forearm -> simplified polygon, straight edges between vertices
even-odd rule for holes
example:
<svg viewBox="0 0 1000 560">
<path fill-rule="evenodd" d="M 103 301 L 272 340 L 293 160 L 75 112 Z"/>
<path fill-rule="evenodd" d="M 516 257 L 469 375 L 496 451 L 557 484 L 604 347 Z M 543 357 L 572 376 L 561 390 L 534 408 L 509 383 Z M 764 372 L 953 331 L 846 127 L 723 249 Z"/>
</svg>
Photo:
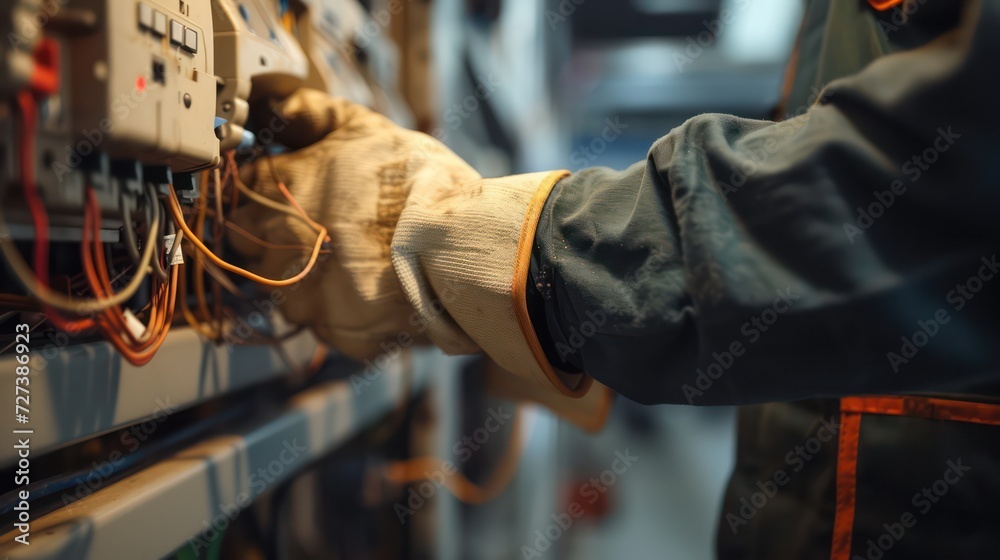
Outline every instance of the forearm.
<svg viewBox="0 0 1000 560">
<path fill-rule="evenodd" d="M 548 343 L 548 357 L 557 368 L 586 372 L 627 397 L 646 402 L 741 403 L 866 392 L 961 390 L 997 365 L 991 310 L 998 300 L 993 291 L 983 289 L 974 305 L 956 306 L 963 297 L 955 288 L 978 274 L 995 253 L 987 244 L 939 224 L 952 221 L 919 192 L 904 193 L 868 231 L 861 230 L 855 209 L 861 200 L 841 200 L 837 183 L 814 175 L 815 162 L 782 172 L 782 185 L 750 181 L 726 199 L 712 178 L 710 156 L 678 161 L 671 156 L 665 170 L 660 158 L 699 150 L 681 149 L 674 140 L 653 149 L 648 162 L 621 173 L 591 169 L 559 182 L 544 209 L 536 238 L 530 285 L 544 303 L 533 312 L 533 325 Z M 860 171 L 860 161 L 850 165 L 866 178 L 858 181 L 871 187 L 857 194 L 890 191 L 895 179 L 891 169 Z M 931 320 L 942 326 L 916 356 L 909 357 L 901 337 L 910 337 Z M 703 141 L 707 133 L 690 127 L 723 128 L 706 122 L 692 123 L 673 134 Z"/>
<path fill-rule="evenodd" d="M 997 18 L 994 5 L 970 8 L 962 29 L 925 48 L 888 57 L 859 75 L 831 85 L 822 103 L 803 116 L 778 124 L 719 115 L 700 115 L 656 142 L 646 160 L 623 172 L 589 168 L 557 184 L 543 211 L 535 240 L 530 287 L 539 293 L 531 317 L 551 363 L 566 370 L 582 370 L 626 396 L 644 402 L 731 404 L 872 392 L 961 391 L 995 381 L 1000 358 L 992 343 L 1000 333 L 993 316 L 1000 289 L 967 290 L 994 276 L 997 227 L 991 209 L 998 202 L 992 163 L 983 151 L 997 148 L 993 112 L 985 70 L 994 43 L 986 22 Z"/>
</svg>

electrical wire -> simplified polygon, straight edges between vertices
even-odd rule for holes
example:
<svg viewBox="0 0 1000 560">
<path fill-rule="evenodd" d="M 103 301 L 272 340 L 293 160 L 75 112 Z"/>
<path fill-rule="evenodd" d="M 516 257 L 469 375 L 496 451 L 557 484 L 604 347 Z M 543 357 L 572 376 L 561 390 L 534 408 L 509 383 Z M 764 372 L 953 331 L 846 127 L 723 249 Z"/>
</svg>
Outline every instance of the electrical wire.
<svg viewBox="0 0 1000 560">
<path fill-rule="evenodd" d="M 170 327 L 165 322 L 168 315 L 166 290 L 169 290 L 169 277 L 166 283 L 154 278 L 154 284 L 151 294 L 148 323 L 141 335 L 135 336 L 128 327 L 124 314 L 120 314 L 114 318 L 129 339 L 136 345 L 133 349 L 137 351 L 142 351 L 156 345 L 155 338 L 162 329 Z M 102 283 L 106 286 L 106 292 L 111 293 L 112 282 L 107 276 L 107 264 L 101 251 L 101 241 L 95 236 L 94 240 L 95 244 L 94 249 L 97 256 L 96 262 Z M 146 243 L 157 243 L 153 238 L 147 238 Z M 95 204 L 94 216 L 99 219 L 99 214 Z M 158 205 L 158 201 L 151 197 L 153 204 Z M 154 207 L 154 216 L 158 215 L 158 209 Z M 159 261 L 159 255 L 152 260 Z M 111 315 L 112 309 L 105 312 Z M 95 228 L 95 232 L 100 230 Z M 93 199 L 96 204 L 96 198 Z"/>
<path fill-rule="evenodd" d="M 227 262 L 216 255 L 193 233 L 184 220 L 182 209 L 173 186 L 169 185 L 169 191 L 168 202 L 175 221 L 189 239 L 189 242 L 205 255 L 213 263 L 223 269 L 262 284 L 276 287 L 289 286 L 297 283 L 307 276 L 315 266 L 327 233 L 326 228 L 321 228 L 309 259 L 307 263 L 299 273 L 290 278 L 277 280 L 266 278 Z"/>
<path fill-rule="evenodd" d="M 292 195 L 287 187 L 281 179 L 273 162 L 272 158 L 268 154 L 267 160 L 273 179 L 279 190 L 288 201 L 292 207 L 296 209 L 301 216 L 317 231 L 323 227 L 312 219 L 299 204 Z M 325 240 L 329 243 L 330 239 L 328 235 Z"/>
<path fill-rule="evenodd" d="M 35 132 L 37 125 L 37 106 L 34 98 L 29 91 L 22 91 L 18 96 L 18 103 L 22 118 L 20 130 L 21 145 L 19 163 L 24 195 L 30 211 L 35 234 L 33 257 L 38 276 L 33 275 L 11 239 L 7 228 L 2 209 L 0 207 L 0 250 L 7 258 L 9 265 L 26 289 L 31 293 L 31 286 L 46 287 L 49 281 L 48 268 L 49 231 L 47 214 L 38 193 L 34 175 L 35 169 L 34 164 Z M 50 305 L 42 308 L 56 325 L 66 331 L 87 330 L 94 327 L 93 321 L 89 319 L 67 320 L 53 310 Z"/>
<path fill-rule="evenodd" d="M 219 341 L 227 339 L 222 301 L 222 288 L 234 293 L 240 292 L 231 282 L 224 282 L 223 270 L 233 272 L 234 266 L 215 256 L 221 253 L 224 228 L 228 229 L 266 247 L 309 250 L 313 252 L 313 259 L 318 259 L 315 246 L 297 245 L 282 246 L 262 240 L 225 218 L 223 207 L 224 192 L 226 187 L 241 191 L 253 201 L 302 220 L 327 238 L 325 229 L 306 218 L 300 208 L 281 204 L 256 193 L 240 181 L 234 155 L 230 151 L 227 155 L 227 163 L 224 167 L 224 174 L 218 169 L 214 170 L 210 177 L 207 171 L 202 177 L 202 189 L 193 216 L 184 219 L 174 191 L 167 199 L 176 225 L 187 231 L 190 243 L 197 249 L 190 263 L 181 271 L 179 286 L 180 295 L 178 304 L 185 321 L 201 335 L 209 339 Z M 212 224 L 214 248 L 206 251 L 208 242 L 204 240 L 208 216 L 213 217 Z M 212 310 L 206 295 L 205 279 L 206 271 L 212 278 Z M 304 276 L 316 263 L 311 261 L 300 275 Z M 193 308 L 188 296 L 195 295 Z M 211 192 L 214 204 L 208 203 Z M 329 253 L 326 249 L 319 253 Z"/>
<path fill-rule="evenodd" d="M 0 355 L 4 354 L 11 348 L 15 346 L 20 341 L 15 337 L 8 345 L 0 349 Z M 33 325 L 29 327 L 29 333 L 32 333 L 48 319 L 43 318 Z"/>
<path fill-rule="evenodd" d="M 117 305 L 101 311 L 98 315 L 97 322 L 108 341 L 131 363 L 138 366 L 148 363 L 163 343 L 171 327 L 176 297 L 178 267 L 171 267 L 171 273 L 167 283 L 155 278 L 149 308 L 149 316 L 143 332 L 139 334 L 133 333 L 121 308 Z M 112 298 L 111 281 L 107 273 L 107 263 L 104 256 L 103 243 L 100 238 L 100 209 L 93 189 L 88 188 L 86 195 L 85 223 L 81 253 L 85 271 L 95 295 Z M 150 239 L 146 239 L 146 250 L 157 244 Z M 157 212 L 153 212 L 153 221 L 158 222 Z M 150 231 L 158 231 L 158 224 L 154 224 Z"/>
<path fill-rule="evenodd" d="M 203 263 L 205 271 L 218 285 L 237 298 L 247 298 L 247 293 L 240 289 L 229 275 L 224 271 L 213 264 L 209 260 L 204 260 Z M 220 302 L 221 300 L 221 293 L 220 295 Z"/>
<path fill-rule="evenodd" d="M 206 337 L 217 342 L 222 341 L 221 311 L 217 310 L 214 317 L 212 312 L 208 308 L 207 298 L 205 292 L 205 279 L 204 256 L 197 252 L 193 255 L 192 272 L 196 301 L 198 308 L 196 315 L 207 327 L 203 333 Z M 204 238 L 205 225 L 207 209 L 207 193 L 208 171 L 202 173 L 202 185 L 206 187 L 200 190 L 196 215 L 194 220 L 195 224 L 194 231 L 198 238 Z M 214 294 L 216 306 L 221 305 L 221 293 Z M 219 238 L 216 234 L 214 238 L 216 244 L 215 251 L 219 253 Z"/>
<path fill-rule="evenodd" d="M 179 265 L 183 268 L 179 275 L 179 284 L 178 289 L 180 293 L 178 299 L 178 305 L 185 320 L 191 328 L 195 329 L 200 335 L 210 340 L 214 339 L 218 335 L 210 327 L 194 315 L 188 304 L 187 271 L 187 264 Z"/>
<path fill-rule="evenodd" d="M 113 292 L 112 284 L 107 274 L 103 245 L 100 241 L 100 209 L 92 188 L 87 187 L 85 198 L 85 212 L 81 248 L 81 260 L 92 292 L 100 297 L 105 297 Z M 131 333 L 121 315 L 121 310 L 115 306 L 99 313 L 99 326 L 108 338 L 120 337 L 120 331 Z M 141 344 L 149 339 L 151 334 L 149 326 L 141 337 L 132 336 L 133 342 L 137 344 Z M 155 320 L 155 300 L 151 310 L 151 319 L 150 326 Z"/>
<path fill-rule="evenodd" d="M 262 247 L 277 250 L 302 250 L 311 251 L 312 247 L 302 244 L 276 244 L 262 239 L 256 236 L 230 221 L 226 221 L 224 226 L 244 238 Z M 320 252 L 323 254 L 330 254 L 329 250 L 324 249 Z"/>
<path fill-rule="evenodd" d="M 165 219 L 162 215 L 163 211 L 158 199 L 155 195 L 155 190 L 151 188 L 146 188 L 147 208 L 151 210 L 152 218 L 151 222 L 147 223 L 147 242 L 156 245 L 153 258 L 151 263 L 153 273 L 163 282 L 168 282 L 168 274 L 166 269 L 161 262 L 161 253 L 160 244 L 164 238 L 166 230 L 166 224 L 169 220 Z M 159 228 L 155 231 L 151 225 L 153 220 L 159 221 Z"/>
<path fill-rule="evenodd" d="M 273 199 L 267 197 L 253 190 L 241 181 L 237 172 L 232 172 L 232 183 L 238 191 L 260 205 L 264 206 L 281 213 L 294 217 L 303 221 L 315 230 L 322 229 L 325 231 L 325 227 L 318 224 L 305 215 L 298 209 L 293 206 L 281 203 Z M 235 166 L 235 160 L 230 160 L 230 165 Z"/>
<path fill-rule="evenodd" d="M 259 204 L 288 215 L 299 218 L 316 231 L 327 229 L 312 219 L 298 203 L 280 177 L 272 159 L 267 155 L 267 160 L 272 177 L 279 191 L 289 204 L 289 207 L 256 192 L 243 183 L 239 176 L 233 152 L 229 152 L 227 156 L 233 182 L 237 189 Z M 328 243 L 331 239 L 328 233 L 323 240 Z"/>
<path fill-rule="evenodd" d="M 223 192 L 226 186 L 230 184 L 232 173 L 229 163 L 227 164 L 225 174 L 219 179 L 219 170 L 215 170 L 215 177 L 213 186 L 215 202 L 215 209 L 207 209 L 207 214 L 214 218 L 217 225 L 230 230 L 251 242 L 265 248 L 281 250 L 312 250 L 311 246 L 303 244 L 277 244 L 262 239 L 249 232 L 232 221 L 225 218 L 223 207 Z M 329 250 L 324 249 L 321 254 L 328 254 Z"/>
<path fill-rule="evenodd" d="M 35 227 L 34 262 L 37 271 L 38 277 L 47 282 L 48 278 L 48 260 L 49 238 L 48 217 L 43 204 L 37 192 L 37 186 L 35 182 L 35 135 L 37 124 L 37 105 L 32 93 L 26 90 L 19 93 L 18 101 L 23 118 L 20 157 L 20 167 L 25 196 Z"/>
<path fill-rule="evenodd" d="M 47 308 L 46 313 L 56 326 L 64 330 L 85 330 L 94 326 L 92 319 L 66 320 L 56 313 L 56 309 L 82 315 L 98 312 L 124 303 L 137 292 L 149 270 L 149 264 L 155 244 L 147 244 L 142 256 L 142 263 L 131 280 L 122 291 L 109 298 L 85 299 L 70 297 L 53 290 L 48 286 L 48 261 L 49 253 L 48 220 L 44 206 L 38 193 L 34 175 L 34 140 L 37 117 L 37 107 L 31 93 L 23 92 L 18 97 L 24 123 L 21 129 L 21 160 L 20 165 L 25 197 L 31 213 L 35 231 L 34 252 L 35 273 L 25 261 L 11 238 L 4 214 L 0 210 L 0 250 L 12 271 L 24 288 Z M 153 228 L 158 228 L 158 221 Z"/>
<path fill-rule="evenodd" d="M 119 195 L 119 204 L 121 208 L 123 219 L 123 225 L 122 229 L 125 248 L 128 255 L 137 267 L 141 262 L 141 257 L 138 246 L 138 240 L 134 225 L 132 218 L 133 212 L 127 195 L 123 189 Z"/>
<path fill-rule="evenodd" d="M 223 196 L 224 180 L 228 181 L 230 176 L 228 169 L 224 179 L 220 178 L 220 171 L 217 167 L 213 173 L 213 190 L 216 214 L 216 223 L 222 225 L 227 223 L 223 208 Z M 221 234 L 221 229 L 219 233 Z"/>
<path fill-rule="evenodd" d="M 169 332 L 177 302 L 177 289 L 182 291 L 181 310 L 187 320 L 205 336 L 218 340 L 223 336 L 224 312 L 220 281 L 212 281 L 212 310 L 205 295 L 205 271 L 211 266 L 212 275 L 219 274 L 216 267 L 270 286 L 290 286 L 306 276 L 315 266 L 324 241 L 329 240 L 328 231 L 309 217 L 280 180 L 270 159 L 271 170 L 288 204 L 283 204 L 255 192 L 240 181 L 234 155 L 230 152 L 223 179 L 218 168 L 212 174 L 214 209 L 214 252 L 202 241 L 208 210 L 207 191 L 202 192 L 192 231 L 185 219 L 175 191 L 171 185 L 165 201 L 178 230 L 170 255 L 164 255 L 161 244 L 168 221 L 164 217 L 154 188 L 147 185 L 144 229 L 146 237 L 140 241 L 135 225 L 135 203 L 123 192 L 120 196 L 124 243 L 135 272 L 122 289 L 116 292 L 113 286 L 124 273 L 110 279 L 108 264 L 111 260 L 101 239 L 101 211 L 93 188 L 87 188 L 81 254 L 84 270 L 81 279 L 94 295 L 92 299 L 78 297 L 78 281 L 71 281 L 71 291 L 62 293 L 49 287 L 49 221 L 34 176 L 34 144 L 38 115 L 34 98 L 27 91 L 18 97 L 22 117 L 20 163 L 25 198 L 35 230 L 33 250 L 34 271 L 27 263 L 10 236 L 4 213 L 0 210 L 0 249 L 14 274 L 32 297 L 0 299 L 0 304 L 41 307 L 49 321 L 63 330 L 98 328 L 109 342 L 132 364 L 141 365 L 151 360 Z M 264 242 L 225 218 L 223 207 L 224 190 L 228 182 L 232 183 L 231 204 L 238 204 L 240 193 L 259 204 L 302 220 L 318 233 L 308 261 L 299 274 L 282 280 L 267 279 L 233 265 L 216 256 L 221 251 L 222 231 L 227 228 L 266 246 L 309 250 L 308 245 L 284 246 Z M 185 237 L 197 250 L 192 264 L 200 318 L 187 307 L 187 282 L 180 266 L 171 265 Z M 153 272 L 149 303 L 139 314 L 147 316 L 140 334 L 122 306 L 135 296 Z M 66 320 L 57 310 L 93 317 Z M 202 182 L 208 185 L 207 172 Z"/>
<path fill-rule="evenodd" d="M 147 244 L 142 255 L 142 267 L 138 268 L 135 274 L 123 290 L 108 298 L 84 299 L 69 297 L 54 291 L 37 278 L 22 257 L 11 239 L 4 219 L 0 216 L 0 248 L 11 269 L 27 291 L 44 304 L 59 309 L 82 315 L 101 311 L 125 303 L 135 295 L 149 271 L 149 262 L 153 255 L 155 244 L 151 243 Z"/>
<path fill-rule="evenodd" d="M 512 432 L 502 459 L 483 484 L 477 484 L 471 481 L 461 472 L 457 471 L 445 479 L 444 485 L 456 498 L 465 503 L 476 505 L 490 501 L 500 495 L 512 481 L 516 475 L 525 446 L 524 432 L 528 431 L 520 428 L 527 410 L 522 405 L 517 411 L 511 428 Z M 426 479 L 433 472 L 447 472 L 454 467 L 447 467 L 441 459 L 434 457 L 421 457 L 397 462 L 385 467 L 385 477 L 392 482 L 399 484 L 408 484 Z"/>
<path fill-rule="evenodd" d="M 224 282 L 219 279 L 228 280 L 224 273 L 208 264 L 208 260 L 199 260 L 204 267 L 206 272 L 212 280 L 213 308 L 213 318 L 217 324 L 220 335 L 219 341 L 223 341 L 224 310 L 222 292 Z M 215 241 L 215 250 L 217 254 L 223 252 L 224 237 L 225 231 L 223 225 L 225 218 L 220 212 L 213 221 L 213 237 Z M 211 194 L 216 205 L 216 209 L 221 211 L 222 207 L 220 197 L 222 192 L 220 171 L 217 166 L 212 172 L 211 181 L 213 187 Z M 206 214 L 208 211 L 208 203 L 206 198 Z M 232 293 L 230 285 L 225 288 Z"/>
</svg>

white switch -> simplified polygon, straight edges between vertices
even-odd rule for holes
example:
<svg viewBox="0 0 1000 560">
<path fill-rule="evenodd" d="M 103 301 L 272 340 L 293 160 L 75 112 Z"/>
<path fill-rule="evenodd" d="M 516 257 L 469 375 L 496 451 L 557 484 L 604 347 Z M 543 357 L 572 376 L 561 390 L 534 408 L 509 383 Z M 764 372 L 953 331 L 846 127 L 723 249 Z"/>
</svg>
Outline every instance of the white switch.
<svg viewBox="0 0 1000 560">
<path fill-rule="evenodd" d="M 190 28 L 186 28 L 184 36 L 184 49 L 192 53 L 196 53 L 198 48 L 198 34 L 196 30 Z"/>
<path fill-rule="evenodd" d="M 139 24 L 141 29 L 152 29 L 153 25 L 153 11 L 151 7 L 144 3 L 139 3 Z"/>
<path fill-rule="evenodd" d="M 184 32 L 185 28 L 183 24 L 175 20 L 171 20 L 170 25 L 170 39 L 171 43 L 178 45 L 182 45 L 184 42 Z"/>
<path fill-rule="evenodd" d="M 164 13 L 154 10 L 153 15 L 153 25 L 152 27 L 153 33 L 161 37 L 165 36 L 167 32 L 167 18 Z"/>
</svg>

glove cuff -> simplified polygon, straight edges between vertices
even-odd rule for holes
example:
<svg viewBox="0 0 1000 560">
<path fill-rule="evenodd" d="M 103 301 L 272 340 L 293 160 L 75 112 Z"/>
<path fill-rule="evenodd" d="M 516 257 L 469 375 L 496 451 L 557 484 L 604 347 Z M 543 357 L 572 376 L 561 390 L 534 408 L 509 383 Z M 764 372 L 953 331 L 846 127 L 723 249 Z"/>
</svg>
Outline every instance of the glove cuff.
<svg viewBox="0 0 1000 560">
<path fill-rule="evenodd" d="M 521 335 L 519 341 L 512 340 L 508 347 L 499 349 L 497 353 L 487 351 L 505 370 L 517 372 L 530 372 L 533 378 L 544 386 L 556 388 L 563 395 L 576 398 L 585 396 L 591 387 L 593 379 L 585 374 L 568 374 L 553 367 L 548 361 L 530 319 L 527 303 L 527 286 L 531 255 L 538 222 L 548 196 L 557 182 L 569 175 L 569 171 L 555 171 L 545 174 L 535 174 L 519 176 L 530 180 L 528 184 L 537 186 L 527 203 L 513 260 L 510 298 L 511 308 Z M 534 183 L 535 175 L 541 175 L 541 180 Z"/>
<path fill-rule="evenodd" d="M 557 370 L 548 362 L 528 315 L 526 290 L 531 252 L 538 220 L 550 191 L 559 180 L 570 174 L 567 170 L 479 180 L 444 198 L 422 197 L 417 184 L 400 217 L 392 243 L 392 262 L 405 294 L 418 313 L 431 340 L 449 353 L 469 353 L 482 349 L 504 369 L 550 392 L 554 390 L 568 397 L 579 398 L 587 394 L 594 380 L 585 374 L 570 374 Z"/>
</svg>

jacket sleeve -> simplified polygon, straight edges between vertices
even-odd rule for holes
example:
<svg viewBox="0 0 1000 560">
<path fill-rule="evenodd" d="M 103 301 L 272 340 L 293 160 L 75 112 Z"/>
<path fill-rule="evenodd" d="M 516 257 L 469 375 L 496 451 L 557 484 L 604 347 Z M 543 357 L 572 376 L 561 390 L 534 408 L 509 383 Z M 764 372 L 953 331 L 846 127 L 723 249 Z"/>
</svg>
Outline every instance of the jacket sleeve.
<svg viewBox="0 0 1000 560">
<path fill-rule="evenodd" d="M 801 115 L 775 124 L 715 114 L 697 116 L 655 142 L 645 159 L 622 172 L 593 167 L 559 181 L 547 199 L 535 235 L 529 279 L 529 312 L 550 363 L 566 372 L 583 372 L 631 399 L 646 403 L 737 404 L 864 393 L 977 391 L 1000 384 L 1000 265 L 997 260 L 1000 154 L 997 107 L 1000 2 L 967 1 L 958 28 L 921 47 L 885 56 L 855 75 L 831 83 L 820 100 Z"/>
</svg>

